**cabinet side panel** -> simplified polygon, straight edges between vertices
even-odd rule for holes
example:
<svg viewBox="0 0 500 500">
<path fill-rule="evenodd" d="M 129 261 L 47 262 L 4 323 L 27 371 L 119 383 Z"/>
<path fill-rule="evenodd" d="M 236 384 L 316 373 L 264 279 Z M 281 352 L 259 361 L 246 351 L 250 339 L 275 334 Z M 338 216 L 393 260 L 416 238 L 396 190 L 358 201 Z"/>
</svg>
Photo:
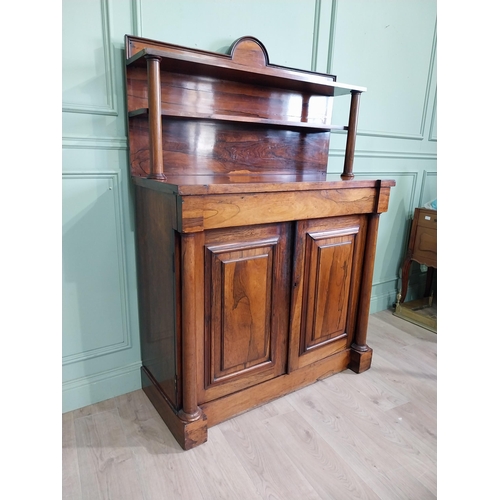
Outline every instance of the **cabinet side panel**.
<svg viewBox="0 0 500 500">
<path fill-rule="evenodd" d="M 149 175 L 150 165 L 149 136 L 149 124 L 147 116 L 139 116 L 129 120 L 129 146 L 130 166 L 131 176 L 147 177 Z"/>
<path fill-rule="evenodd" d="M 178 407 L 178 397 L 175 383 L 177 366 L 176 345 L 176 283 L 174 270 L 175 262 L 175 238 L 174 227 L 176 204 L 175 197 L 136 186 L 136 244 L 138 271 L 138 288 L 142 363 L 149 371 L 174 407 Z"/>
</svg>

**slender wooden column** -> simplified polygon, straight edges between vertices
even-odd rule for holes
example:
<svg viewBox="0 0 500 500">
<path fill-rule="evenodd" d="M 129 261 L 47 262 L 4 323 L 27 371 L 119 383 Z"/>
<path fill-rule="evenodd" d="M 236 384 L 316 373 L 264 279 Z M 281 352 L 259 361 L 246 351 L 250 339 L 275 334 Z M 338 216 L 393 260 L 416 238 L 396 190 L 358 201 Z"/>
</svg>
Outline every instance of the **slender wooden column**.
<svg viewBox="0 0 500 500">
<path fill-rule="evenodd" d="M 341 175 L 341 180 L 350 180 L 354 178 L 353 169 L 354 156 L 358 114 L 360 96 L 361 92 L 353 90 L 351 92 L 351 98 L 349 119 L 346 144 L 346 148 L 344 165 L 344 169 Z"/>
<path fill-rule="evenodd" d="M 182 234 L 181 239 L 182 299 L 182 374 L 183 380 L 182 391 L 183 395 L 182 404 L 182 409 L 179 413 L 179 417 L 186 422 L 191 422 L 199 419 L 202 414 L 201 409 L 197 406 L 196 381 L 197 366 L 196 357 L 196 311 L 197 305 L 195 300 L 196 296 L 195 283 L 196 283 L 195 246 L 195 234 Z M 198 307 L 203 307 L 203 305 L 198 305 Z"/>
<path fill-rule="evenodd" d="M 155 56 L 145 56 L 147 63 L 148 87 L 149 126 L 150 167 L 150 171 L 148 178 L 161 180 L 166 178 L 163 172 L 162 128 L 161 115 L 161 90 L 160 67 L 161 57 Z"/>
<path fill-rule="evenodd" d="M 372 282 L 375 257 L 378 229 L 380 214 L 376 213 L 370 215 L 368 225 L 365 249 L 364 262 L 360 291 L 359 312 L 354 341 L 351 347 L 358 351 L 363 352 L 371 350 L 366 344 L 368 324 L 371 295 Z"/>
</svg>

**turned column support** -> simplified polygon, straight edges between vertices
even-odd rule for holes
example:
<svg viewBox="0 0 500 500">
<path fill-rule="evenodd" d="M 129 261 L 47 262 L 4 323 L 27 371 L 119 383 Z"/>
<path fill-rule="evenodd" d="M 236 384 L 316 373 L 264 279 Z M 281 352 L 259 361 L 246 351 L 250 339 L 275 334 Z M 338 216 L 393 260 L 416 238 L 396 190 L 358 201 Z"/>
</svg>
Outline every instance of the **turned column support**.
<svg viewBox="0 0 500 500">
<path fill-rule="evenodd" d="M 370 368 L 373 350 L 366 344 L 368 325 L 372 284 L 378 228 L 380 213 L 375 213 L 370 215 L 368 222 L 364 259 L 364 263 L 361 280 L 360 291 L 360 298 L 358 306 L 358 315 L 356 328 L 353 342 L 351 345 L 351 359 L 348 367 L 355 372 L 360 373 Z"/>
<path fill-rule="evenodd" d="M 370 215 L 368 224 L 365 248 L 364 263 L 361 282 L 360 293 L 360 299 L 358 308 L 359 312 L 356 330 L 354 340 L 352 347 L 358 351 L 362 352 L 371 350 L 366 344 L 368 325 L 373 275 L 377 238 L 380 213 L 375 213 Z"/>
<path fill-rule="evenodd" d="M 161 180 L 166 179 L 163 170 L 162 130 L 161 107 L 161 90 L 160 67 L 161 57 L 148 55 L 145 58 L 147 62 L 148 91 L 149 137 L 150 161 L 150 171 L 148 178 Z"/>
<path fill-rule="evenodd" d="M 341 175 L 341 180 L 350 180 L 354 178 L 353 167 L 356 135 L 357 129 L 357 124 L 359 107 L 359 103 L 361 92 L 359 91 L 351 90 L 351 96 L 350 109 L 346 145 L 344 165 L 344 169 Z"/>
<path fill-rule="evenodd" d="M 186 422 L 192 422 L 199 419 L 202 415 L 201 409 L 197 405 L 197 395 L 196 391 L 197 383 L 196 376 L 197 372 L 196 351 L 196 308 L 204 306 L 195 303 L 196 274 L 195 255 L 195 234 L 183 234 L 181 237 L 181 261 L 182 283 L 182 340 L 181 344 L 182 352 L 182 375 L 183 379 L 182 394 L 182 409 L 179 413 L 179 417 Z"/>
</svg>

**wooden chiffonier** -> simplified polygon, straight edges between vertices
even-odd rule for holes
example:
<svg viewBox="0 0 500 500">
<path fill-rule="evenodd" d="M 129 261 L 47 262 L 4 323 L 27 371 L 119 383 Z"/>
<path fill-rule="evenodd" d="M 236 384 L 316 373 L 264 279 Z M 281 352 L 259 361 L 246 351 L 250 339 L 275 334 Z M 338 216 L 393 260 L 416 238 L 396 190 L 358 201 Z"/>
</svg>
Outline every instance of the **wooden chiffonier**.
<svg viewBox="0 0 500 500">
<path fill-rule="evenodd" d="M 206 441 L 208 427 L 346 368 L 359 372 L 369 369 L 373 352 L 366 342 L 372 280 L 379 215 L 387 211 L 392 180 L 354 180 L 352 170 L 359 98 L 364 88 L 338 83 L 335 76 L 271 65 L 263 43 L 252 37 L 239 38 L 224 55 L 126 35 L 125 44 L 130 168 L 135 187 L 136 231 L 143 389 L 181 446 L 186 450 Z M 347 131 L 345 165 L 340 180 L 326 173 L 330 134 L 335 127 Z M 344 95 L 351 97 L 348 126 L 331 126 L 333 98 Z"/>
</svg>

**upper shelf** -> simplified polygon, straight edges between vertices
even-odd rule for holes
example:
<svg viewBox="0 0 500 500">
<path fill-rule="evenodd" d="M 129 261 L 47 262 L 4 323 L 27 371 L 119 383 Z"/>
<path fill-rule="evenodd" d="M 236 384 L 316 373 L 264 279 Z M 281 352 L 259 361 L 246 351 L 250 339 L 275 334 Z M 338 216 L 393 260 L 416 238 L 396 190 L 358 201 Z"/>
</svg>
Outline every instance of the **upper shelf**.
<svg viewBox="0 0 500 500">
<path fill-rule="evenodd" d="M 338 96 L 348 94 L 352 91 L 364 92 L 367 88 L 336 82 L 336 76 L 269 64 L 267 52 L 264 46 L 255 37 L 243 37 L 237 40 L 230 48 L 230 54 L 223 54 L 193 49 L 188 49 L 171 44 L 151 41 L 145 47 L 144 40 L 126 35 L 126 45 L 127 66 L 146 66 L 148 56 L 161 58 L 160 65 L 161 69 L 171 72 L 213 77 L 224 80 L 238 81 L 255 85 L 260 85 L 300 91 L 330 96 Z"/>
</svg>

